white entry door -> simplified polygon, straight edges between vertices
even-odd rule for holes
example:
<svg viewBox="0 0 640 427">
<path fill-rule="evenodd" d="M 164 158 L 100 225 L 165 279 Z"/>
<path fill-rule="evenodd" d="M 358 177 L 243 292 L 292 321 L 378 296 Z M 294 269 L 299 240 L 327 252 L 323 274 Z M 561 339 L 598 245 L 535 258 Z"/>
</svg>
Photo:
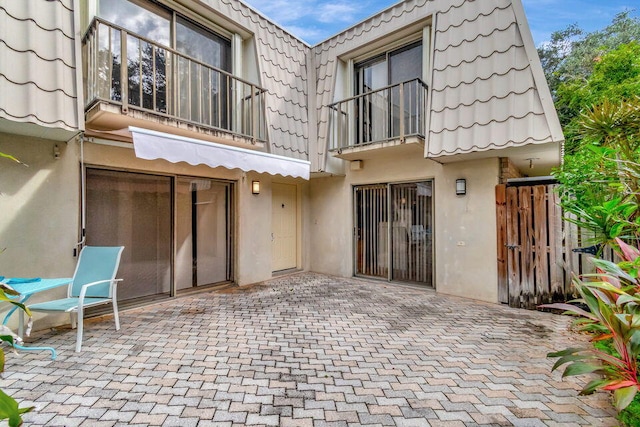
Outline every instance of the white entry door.
<svg viewBox="0 0 640 427">
<path fill-rule="evenodd" d="M 273 271 L 278 271 L 287 269 L 296 268 L 297 260 L 297 194 L 295 185 L 272 183 L 272 267 Z"/>
</svg>

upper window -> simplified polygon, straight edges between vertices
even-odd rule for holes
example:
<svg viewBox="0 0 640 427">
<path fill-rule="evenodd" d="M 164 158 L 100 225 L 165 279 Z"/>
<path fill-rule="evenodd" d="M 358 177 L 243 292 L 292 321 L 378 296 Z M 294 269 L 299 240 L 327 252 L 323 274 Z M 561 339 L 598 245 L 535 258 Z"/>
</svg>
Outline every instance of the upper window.
<svg viewBox="0 0 640 427">
<path fill-rule="evenodd" d="M 354 104 L 355 112 L 355 144 L 365 144 L 399 138 L 423 133 L 423 118 L 425 94 L 424 86 L 421 80 L 423 72 L 423 57 L 422 42 L 419 41 L 374 57 L 365 61 L 355 64 Z"/>
<path fill-rule="evenodd" d="M 170 47 L 171 21 L 171 13 L 167 10 L 151 3 L 132 0 L 100 0 L 99 5 L 98 16 L 121 27 L 136 33 L 143 37 L 165 45 Z"/>
<path fill-rule="evenodd" d="M 176 49 L 183 53 L 207 64 L 229 72 L 231 68 L 231 45 L 230 40 L 226 39 L 191 22 L 179 16 L 176 23 Z"/>
<path fill-rule="evenodd" d="M 380 89 L 390 85 L 394 85 L 411 80 L 422 78 L 422 42 L 417 42 L 383 54 L 359 63 L 355 65 L 356 95 Z"/>
<path fill-rule="evenodd" d="M 178 15 L 173 19 L 173 13 L 166 9 L 153 3 L 137 0 L 100 0 L 98 16 L 146 39 L 174 48 L 178 51 L 211 66 L 230 72 L 231 68 L 231 41 Z M 172 28 L 175 24 L 175 47 L 171 42 Z"/>
</svg>

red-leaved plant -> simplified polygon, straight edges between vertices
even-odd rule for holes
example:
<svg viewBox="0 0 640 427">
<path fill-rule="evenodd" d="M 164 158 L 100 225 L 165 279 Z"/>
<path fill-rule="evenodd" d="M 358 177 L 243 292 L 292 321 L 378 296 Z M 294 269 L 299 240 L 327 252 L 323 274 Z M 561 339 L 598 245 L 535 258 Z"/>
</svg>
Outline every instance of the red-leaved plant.
<svg viewBox="0 0 640 427">
<path fill-rule="evenodd" d="M 547 357 L 559 357 L 552 369 L 554 370 L 566 364 L 562 377 L 593 373 L 598 374 L 600 378 L 592 379 L 579 394 L 590 394 L 599 389 L 613 392 L 614 404 L 619 411 L 629 405 L 640 388 L 638 377 L 638 358 L 640 354 L 640 282 L 637 277 L 640 266 L 640 250 L 616 238 L 618 248 L 617 253 L 623 261 L 616 263 L 596 258 L 592 259 L 597 269 L 597 273 L 584 275 L 580 278 L 575 277 L 573 283 L 581 298 L 571 302 L 586 305 L 587 310 L 570 303 L 547 304 L 540 307 L 565 310 L 566 313 L 580 316 L 573 323 L 582 330 L 593 333 L 592 341 L 611 340 L 615 351 L 610 353 L 593 347 L 585 348 L 570 348 L 557 352 L 549 353 Z"/>
</svg>

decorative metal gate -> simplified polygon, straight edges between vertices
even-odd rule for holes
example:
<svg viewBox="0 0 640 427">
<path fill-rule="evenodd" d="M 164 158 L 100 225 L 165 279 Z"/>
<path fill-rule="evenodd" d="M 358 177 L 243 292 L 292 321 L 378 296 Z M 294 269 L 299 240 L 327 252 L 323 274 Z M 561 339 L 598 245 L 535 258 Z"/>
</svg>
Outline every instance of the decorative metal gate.
<svg viewBox="0 0 640 427">
<path fill-rule="evenodd" d="M 432 233 L 433 215 L 432 190 L 433 186 L 431 181 L 391 184 L 380 184 L 357 186 L 354 190 L 354 205 L 355 271 L 356 275 L 373 276 L 395 281 L 412 282 L 432 286 Z"/>
</svg>

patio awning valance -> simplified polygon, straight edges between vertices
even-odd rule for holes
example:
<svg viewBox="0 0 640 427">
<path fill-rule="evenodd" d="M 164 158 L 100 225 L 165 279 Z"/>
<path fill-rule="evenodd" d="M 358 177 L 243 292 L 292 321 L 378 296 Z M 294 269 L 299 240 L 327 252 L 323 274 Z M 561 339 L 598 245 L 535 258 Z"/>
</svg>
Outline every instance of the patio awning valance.
<svg viewBox="0 0 640 427">
<path fill-rule="evenodd" d="M 149 160 L 164 159 L 173 163 L 186 162 L 192 165 L 204 164 L 213 168 L 221 166 L 230 169 L 239 169 L 247 172 L 252 171 L 274 175 L 298 177 L 308 180 L 310 175 L 310 161 L 302 160 L 205 141 L 134 127 L 128 127 L 132 135 L 136 157 Z"/>
</svg>

